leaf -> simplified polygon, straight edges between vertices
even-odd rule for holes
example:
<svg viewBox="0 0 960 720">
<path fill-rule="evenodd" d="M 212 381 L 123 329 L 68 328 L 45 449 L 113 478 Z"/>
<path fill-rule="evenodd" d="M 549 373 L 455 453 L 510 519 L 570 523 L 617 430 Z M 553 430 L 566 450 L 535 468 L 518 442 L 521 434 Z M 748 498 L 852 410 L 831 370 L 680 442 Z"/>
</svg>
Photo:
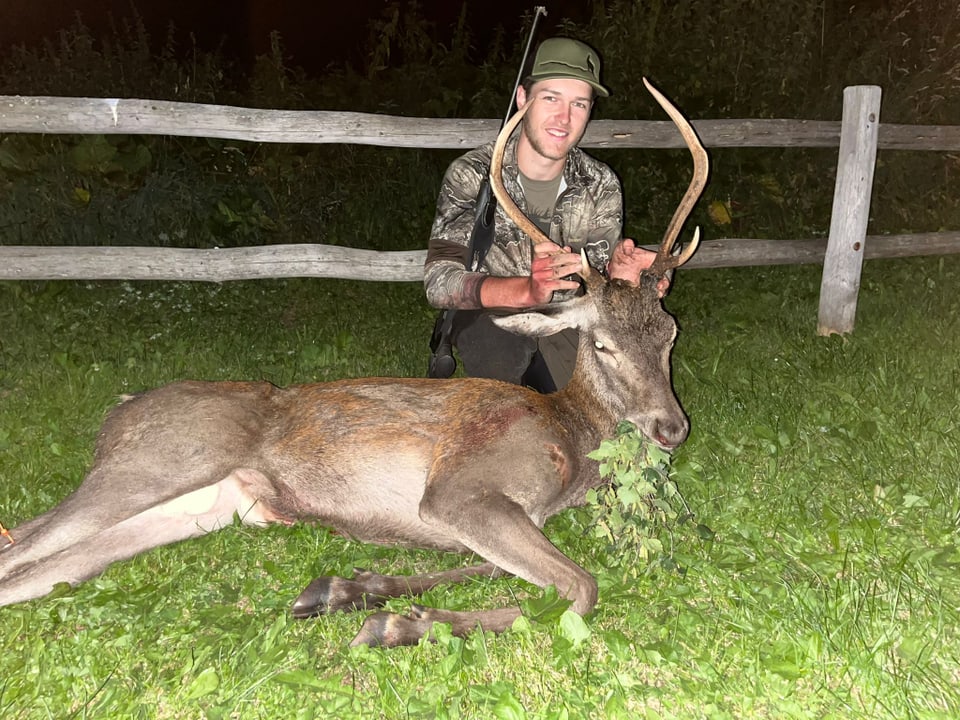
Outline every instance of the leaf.
<svg viewBox="0 0 960 720">
<path fill-rule="evenodd" d="M 201 672 L 190 684 L 187 691 L 186 698 L 190 700 L 196 699 L 210 694 L 216 691 L 219 686 L 220 680 L 219 676 L 213 668 L 208 667 Z"/>
<path fill-rule="evenodd" d="M 525 720 L 527 716 L 524 708 L 512 693 L 508 692 L 500 697 L 492 709 L 493 715 L 500 720 Z"/>
<path fill-rule="evenodd" d="M 905 508 L 919 507 L 924 508 L 929 507 L 929 502 L 923 497 L 913 494 L 905 494 L 902 501 Z"/>
<path fill-rule="evenodd" d="M 275 645 L 276 641 L 287 625 L 287 615 L 279 615 L 264 636 L 261 645 L 261 651 L 265 651 L 271 648 Z"/>
<path fill-rule="evenodd" d="M 773 202 L 779 206 L 783 206 L 785 199 L 782 187 L 776 177 L 771 174 L 764 174 L 759 179 L 759 184 L 766 192 L 768 196 Z"/>
<path fill-rule="evenodd" d="M 709 204 L 707 211 L 710 218 L 713 223 L 720 226 L 726 226 L 732 224 L 732 215 L 729 202 L 715 200 Z"/>
<path fill-rule="evenodd" d="M 914 636 L 905 636 L 895 648 L 895 652 L 898 657 L 913 665 L 919 665 L 924 658 L 924 656 L 932 652 L 930 643 L 926 638 Z"/>
<path fill-rule="evenodd" d="M 710 541 L 714 540 L 716 535 L 712 529 L 706 525 L 701 523 L 698 523 L 695 528 L 697 534 L 700 539 Z"/>
<path fill-rule="evenodd" d="M 301 688 L 320 689 L 328 689 L 328 684 L 319 678 L 312 672 L 304 670 L 290 670 L 281 672 L 273 676 L 273 680 L 283 684 Z"/>
<path fill-rule="evenodd" d="M 571 605 L 571 601 L 560 597 L 555 587 L 551 585 L 545 589 L 541 597 L 527 599 L 521 603 L 524 614 L 533 621 L 542 624 L 551 624 L 556 622 Z"/>
<path fill-rule="evenodd" d="M 641 501 L 641 494 L 634 488 L 626 486 L 622 486 L 618 488 L 617 493 L 619 500 L 625 505 L 632 505 Z"/>
<path fill-rule="evenodd" d="M 82 173 L 102 173 L 108 170 L 117 154 L 117 149 L 102 135 L 85 136 L 70 152 L 69 156 L 74 169 Z"/>
<path fill-rule="evenodd" d="M 55 582 L 52 589 L 45 597 L 46 600 L 50 600 L 68 595 L 73 592 L 73 587 L 67 582 Z"/>
<path fill-rule="evenodd" d="M 796 663 L 785 659 L 771 659 L 763 662 L 766 669 L 788 680 L 798 680 L 802 675 L 802 670 Z"/>
<path fill-rule="evenodd" d="M 218 201 L 217 206 L 221 215 L 228 224 L 238 224 L 243 222 L 243 217 L 236 213 L 222 201 Z"/>
<path fill-rule="evenodd" d="M 513 685 L 505 681 L 498 681 L 488 684 L 473 685 L 469 687 L 468 694 L 470 700 L 479 704 L 490 704 L 495 703 L 505 696 L 512 695 L 514 689 Z"/>
<path fill-rule="evenodd" d="M 615 629 L 601 632 L 601 637 L 606 647 L 609 654 L 619 661 L 625 661 L 631 659 L 633 652 L 630 640 L 624 633 Z"/>
<path fill-rule="evenodd" d="M 646 448 L 647 452 L 648 461 L 651 465 L 662 466 L 665 471 L 667 466 L 668 466 L 671 460 L 671 456 L 669 452 L 651 443 L 647 443 Z"/>
<path fill-rule="evenodd" d="M 562 636 L 568 640 L 576 647 L 592 636 L 592 631 L 583 618 L 578 614 L 570 610 L 566 610 L 560 618 L 559 627 Z"/>
<path fill-rule="evenodd" d="M 133 152 L 125 152 L 117 157 L 117 163 L 127 174 L 134 175 L 138 175 L 147 171 L 150 167 L 152 163 L 152 156 L 147 146 L 143 144 L 137 144 Z"/>
<path fill-rule="evenodd" d="M 651 555 L 657 555 L 662 554 L 664 550 L 662 542 L 656 538 L 645 538 L 642 542 L 642 546 L 649 551 Z"/>
</svg>

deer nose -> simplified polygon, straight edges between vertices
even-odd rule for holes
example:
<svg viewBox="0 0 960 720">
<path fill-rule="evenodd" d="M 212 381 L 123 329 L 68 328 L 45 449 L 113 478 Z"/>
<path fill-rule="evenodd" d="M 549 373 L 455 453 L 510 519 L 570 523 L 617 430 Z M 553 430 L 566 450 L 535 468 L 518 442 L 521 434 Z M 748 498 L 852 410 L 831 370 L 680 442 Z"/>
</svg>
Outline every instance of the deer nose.
<svg viewBox="0 0 960 720">
<path fill-rule="evenodd" d="M 680 422 L 674 421 L 662 421 L 658 422 L 653 436 L 654 441 L 663 449 L 672 451 L 680 445 L 687 437 L 689 430 L 689 423 L 685 417 Z"/>
</svg>

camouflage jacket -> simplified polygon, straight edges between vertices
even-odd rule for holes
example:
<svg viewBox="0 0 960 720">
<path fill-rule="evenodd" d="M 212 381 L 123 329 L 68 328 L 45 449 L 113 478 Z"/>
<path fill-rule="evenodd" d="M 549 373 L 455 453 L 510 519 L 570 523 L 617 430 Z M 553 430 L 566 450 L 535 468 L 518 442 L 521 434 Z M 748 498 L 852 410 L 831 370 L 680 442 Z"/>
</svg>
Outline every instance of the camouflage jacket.
<svg viewBox="0 0 960 720">
<path fill-rule="evenodd" d="M 480 286 L 487 275 L 506 277 L 530 275 L 532 248 L 529 238 L 508 219 L 501 207 L 497 207 L 493 245 L 477 273 L 467 269 L 467 249 L 474 222 L 476 198 L 481 182 L 488 172 L 494 143 L 490 142 L 467 153 L 453 162 L 445 174 L 440 191 L 425 264 L 424 283 L 428 302 L 438 308 L 476 309 L 480 307 Z M 557 201 L 549 233 L 550 239 L 560 245 L 569 245 L 576 252 L 583 247 L 592 266 L 604 272 L 613 248 L 622 237 L 622 189 L 618 178 L 609 167 L 575 147 L 569 152 L 564 170 L 565 187 Z M 519 181 L 516 157 L 518 133 L 508 143 L 504 154 L 503 181 L 506 189 L 522 211 L 528 211 Z M 554 301 L 569 299 L 576 291 L 554 293 Z"/>
</svg>

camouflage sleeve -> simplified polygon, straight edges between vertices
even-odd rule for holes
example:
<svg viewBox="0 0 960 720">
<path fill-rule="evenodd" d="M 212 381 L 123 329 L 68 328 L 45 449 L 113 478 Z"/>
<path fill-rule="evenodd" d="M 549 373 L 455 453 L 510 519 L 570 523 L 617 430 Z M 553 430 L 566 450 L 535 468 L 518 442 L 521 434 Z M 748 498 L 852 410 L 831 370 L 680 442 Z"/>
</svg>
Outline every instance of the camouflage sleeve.
<svg viewBox="0 0 960 720">
<path fill-rule="evenodd" d="M 612 256 L 614 247 L 621 242 L 623 230 L 623 200 L 621 184 L 615 173 L 604 165 L 599 186 L 595 192 L 595 206 L 590 225 L 591 229 L 584 245 L 590 264 L 601 272 L 606 273 L 607 264 Z"/>
<path fill-rule="evenodd" d="M 424 285 L 428 302 L 437 308 L 480 309 L 480 286 L 487 275 L 467 270 L 468 247 L 475 216 L 476 198 L 485 168 L 472 161 L 468 154 L 454 161 L 445 173 L 438 198 L 436 213 L 431 232 L 424 271 Z"/>
</svg>

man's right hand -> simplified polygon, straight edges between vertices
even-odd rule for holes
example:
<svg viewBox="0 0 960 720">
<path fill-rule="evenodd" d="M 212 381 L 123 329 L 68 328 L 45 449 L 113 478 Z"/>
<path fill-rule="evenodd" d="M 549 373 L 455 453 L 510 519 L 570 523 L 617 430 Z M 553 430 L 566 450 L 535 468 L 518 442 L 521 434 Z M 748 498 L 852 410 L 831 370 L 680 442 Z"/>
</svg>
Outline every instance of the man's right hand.
<svg viewBox="0 0 960 720">
<path fill-rule="evenodd" d="M 578 281 L 563 279 L 581 270 L 581 260 L 580 256 L 571 252 L 569 247 L 561 247 L 551 242 L 542 242 L 534 246 L 530 282 L 530 293 L 533 300 L 532 305 L 548 304 L 554 291 L 561 290 L 575 289 L 580 286 Z"/>
<path fill-rule="evenodd" d="M 562 279 L 579 271 L 581 267 L 581 260 L 579 255 L 572 253 L 568 247 L 561 247 L 551 242 L 544 242 L 534 245 L 531 272 L 527 277 L 485 277 L 480 289 L 481 305 L 486 308 L 503 308 L 524 309 L 549 303 L 554 292 L 560 290 L 571 290 L 579 287 L 579 281 Z"/>
</svg>

